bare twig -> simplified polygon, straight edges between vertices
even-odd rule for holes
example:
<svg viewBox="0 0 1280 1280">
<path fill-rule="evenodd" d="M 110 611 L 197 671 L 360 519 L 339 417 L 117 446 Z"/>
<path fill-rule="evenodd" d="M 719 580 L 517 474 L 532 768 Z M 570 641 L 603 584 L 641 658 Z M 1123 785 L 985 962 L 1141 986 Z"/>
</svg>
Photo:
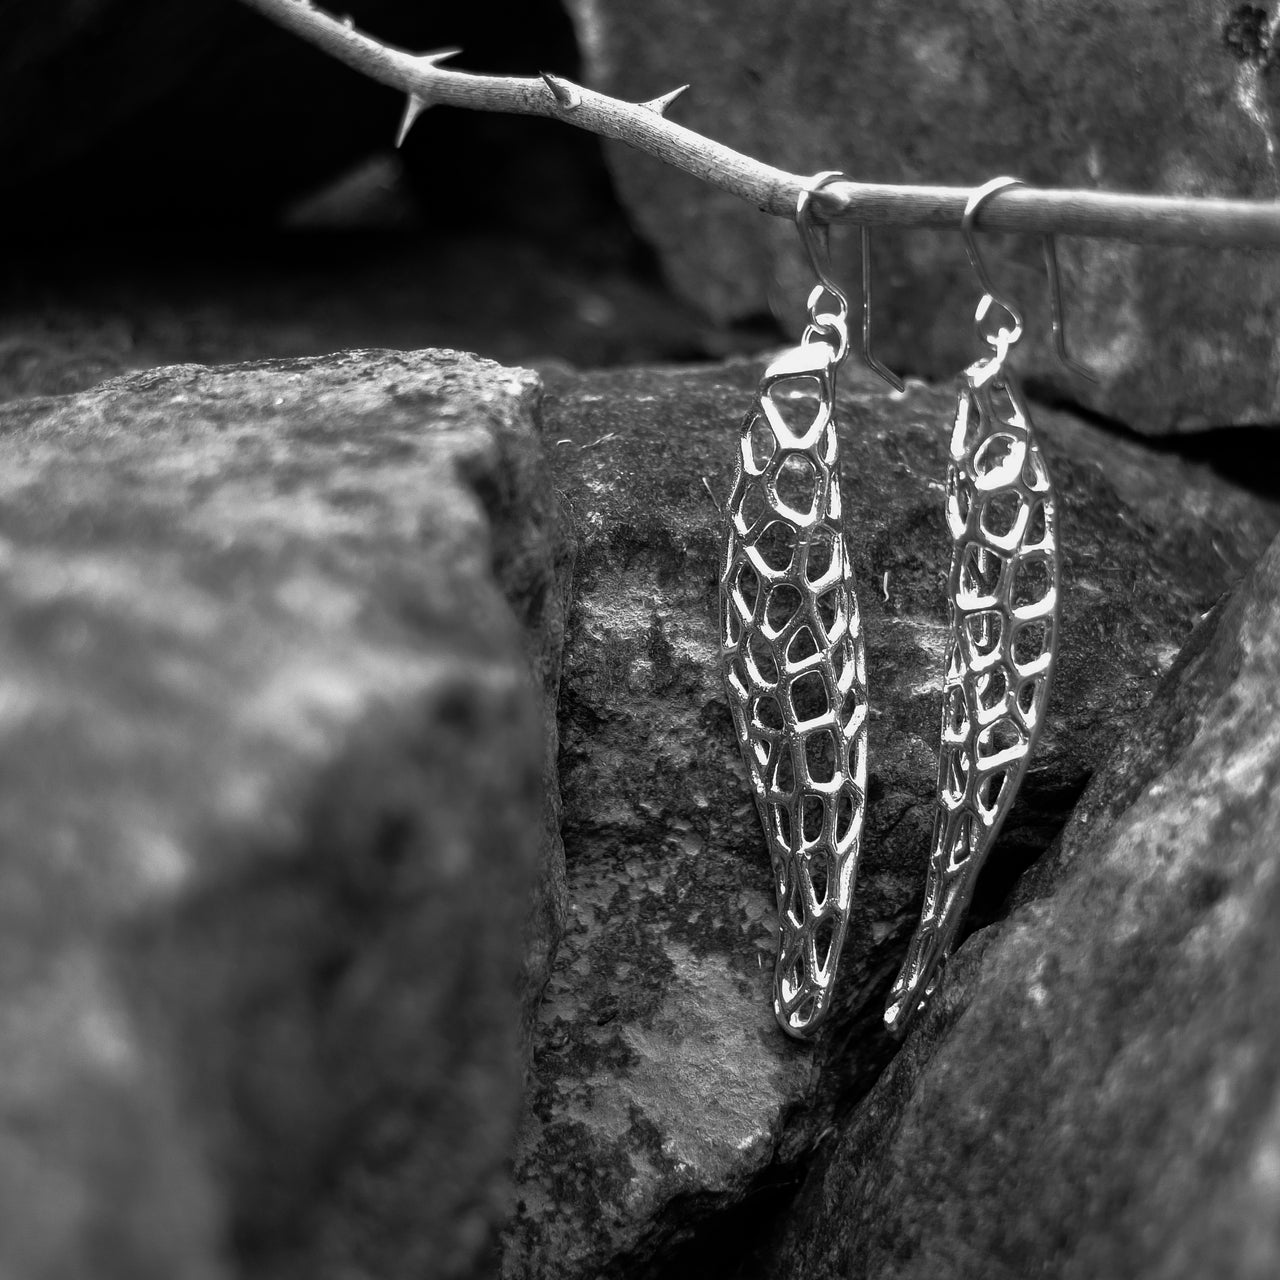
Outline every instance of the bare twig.
<svg viewBox="0 0 1280 1280">
<path fill-rule="evenodd" d="M 641 104 L 626 103 L 549 74 L 528 78 L 475 75 L 441 67 L 457 49 L 416 55 L 384 45 L 313 6 L 308 0 L 243 0 L 248 5 L 366 75 L 406 93 L 408 99 L 397 142 L 426 107 L 438 103 L 473 109 L 550 117 L 627 144 L 744 199 L 770 214 L 791 219 L 806 177 L 768 166 L 666 119 L 664 113 L 684 87 Z M 984 230 L 1065 234 L 1142 242 L 1179 243 L 1215 247 L 1280 248 L 1280 202 L 1139 196 L 1088 191 L 1011 187 L 984 204 L 978 220 Z M 958 227 L 970 188 L 843 182 L 824 187 L 814 199 L 815 212 L 828 220 L 908 227 Z"/>
</svg>

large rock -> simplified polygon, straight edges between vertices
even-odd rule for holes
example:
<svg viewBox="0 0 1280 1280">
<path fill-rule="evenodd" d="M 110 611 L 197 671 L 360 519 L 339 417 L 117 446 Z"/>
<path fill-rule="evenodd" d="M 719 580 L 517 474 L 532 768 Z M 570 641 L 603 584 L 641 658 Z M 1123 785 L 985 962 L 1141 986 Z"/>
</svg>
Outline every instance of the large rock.
<svg viewBox="0 0 1280 1280">
<path fill-rule="evenodd" d="M 1154 704 L 1095 779 L 1016 913 L 961 951 L 935 1006 L 799 1195 L 785 1239 L 767 1273 L 814 1280 L 842 1277 L 1207 1276 L 1262 1280 L 1280 1271 L 1280 874 L 1280 553 L 1277 542 L 1237 597 L 1196 633 Z"/>
<path fill-rule="evenodd" d="M 693 86 L 671 113 L 678 122 L 793 173 L 840 167 L 865 181 L 975 186 L 996 174 L 1011 173 L 1034 185 L 1176 195 L 1275 198 L 1280 192 L 1276 163 L 1277 54 L 1266 9 L 1229 0 L 959 0 L 794 7 L 763 0 L 650 0 L 628 5 L 569 0 L 593 86 L 633 100 L 644 100 L 686 81 Z M 1280 358 L 1275 345 L 1280 259 L 1259 255 L 1081 240 L 1061 242 L 1071 345 L 1102 379 L 1092 388 L 1059 369 L 1045 340 L 1045 289 L 1035 237 L 988 245 L 993 275 L 1032 315 L 1027 368 L 1067 397 L 1149 433 L 1276 419 L 1280 411 Z M 720 321 L 757 314 L 771 302 L 794 323 L 812 282 L 793 228 L 634 151 L 609 151 L 622 198 L 659 254 L 674 287 Z M 979 292 L 957 234 L 918 232 L 876 234 L 878 353 L 893 367 L 927 376 L 947 376 L 973 359 L 971 319 Z M 855 254 L 846 253 L 848 278 L 857 281 Z"/>
<path fill-rule="evenodd" d="M 723 1267 L 748 1223 L 738 1216 L 719 1234 L 706 1220 L 732 1206 L 769 1203 L 769 1187 L 791 1177 L 892 1052 L 880 1029 L 884 995 L 918 912 L 932 812 L 946 619 L 943 594 L 949 550 L 941 505 L 954 394 L 914 383 L 902 397 L 852 377 L 841 401 L 844 493 L 867 642 L 872 707 L 868 819 L 860 878 L 832 1022 L 814 1047 L 798 1045 L 777 1029 L 770 1006 L 775 923 L 769 865 L 715 662 L 720 513 L 737 446 L 737 429 L 761 368 L 743 363 L 696 370 L 614 372 L 551 380 L 544 413 L 554 470 L 581 539 L 561 701 L 561 765 L 570 921 L 541 1014 L 533 1093 L 520 1142 L 513 1212 L 502 1263 L 509 1280 L 662 1274 L 692 1230 L 715 1238 L 695 1246 Z M 977 922 L 999 916 L 1016 875 L 1049 844 L 1105 753 L 1128 731 L 1196 621 L 1262 552 L 1280 525 L 1277 511 L 1199 468 L 1118 439 L 1063 413 L 1038 414 L 1045 452 L 1059 487 L 1065 566 L 1060 672 L 1046 735 L 974 904 Z"/>
<path fill-rule="evenodd" d="M 521 1021 L 535 1010 L 558 923 L 553 752 L 540 712 L 555 692 L 567 553 L 536 427 L 535 377 L 456 353 L 358 352 L 325 359 L 209 370 L 187 365 L 121 379 L 75 397 L 21 402 L 0 410 L 0 912 L 0 1047 L 0 1272 L 9 1277 L 208 1278 L 230 1275 L 470 1274 L 491 1230 L 522 1091 Z"/>
</svg>

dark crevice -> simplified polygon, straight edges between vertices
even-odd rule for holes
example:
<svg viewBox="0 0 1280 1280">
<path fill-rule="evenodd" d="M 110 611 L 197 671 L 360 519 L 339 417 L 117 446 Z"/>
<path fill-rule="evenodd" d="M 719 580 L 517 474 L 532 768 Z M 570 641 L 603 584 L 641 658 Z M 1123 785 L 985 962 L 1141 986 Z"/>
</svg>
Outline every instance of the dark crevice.
<svg viewBox="0 0 1280 1280">
<path fill-rule="evenodd" d="M 978 879 L 961 935 L 961 942 L 974 933 L 1006 918 L 1014 904 L 1018 887 L 1024 876 L 1047 852 L 1069 819 L 1091 776 L 1086 773 L 1053 790 L 1035 789 L 1025 783 L 1008 821 L 1006 832 L 993 849 Z"/>
<path fill-rule="evenodd" d="M 1121 421 L 1081 404 L 1051 387 L 1034 379 L 1027 379 L 1028 398 L 1047 408 L 1068 413 L 1109 434 L 1159 456 L 1179 458 L 1189 463 L 1207 466 L 1222 479 L 1264 499 L 1280 500 L 1280 468 L 1275 465 L 1277 445 L 1280 440 L 1280 424 L 1221 425 L 1194 431 L 1155 436 L 1138 432 Z"/>
<path fill-rule="evenodd" d="M 1052 383 L 1046 382 L 1034 376 L 1030 376 L 1024 381 L 1027 398 L 1034 404 L 1053 410 L 1069 414 L 1105 431 L 1116 433 L 1135 441 L 1143 441 L 1149 439 L 1129 427 L 1121 420 L 1081 403 Z"/>
<path fill-rule="evenodd" d="M 1280 499 L 1280 467 L 1276 467 L 1277 447 L 1280 442 L 1280 425 L 1226 426 L 1163 438 L 1157 452 L 1178 454 L 1189 461 L 1208 465 L 1219 476 L 1258 496 L 1269 499 Z"/>
<path fill-rule="evenodd" d="M 772 1245 L 806 1176 L 807 1161 L 785 1166 L 772 1164 L 757 1177 L 739 1200 L 704 1220 L 697 1230 L 680 1236 L 635 1271 L 635 1280 L 757 1280 L 767 1273 Z"/>
</svg>

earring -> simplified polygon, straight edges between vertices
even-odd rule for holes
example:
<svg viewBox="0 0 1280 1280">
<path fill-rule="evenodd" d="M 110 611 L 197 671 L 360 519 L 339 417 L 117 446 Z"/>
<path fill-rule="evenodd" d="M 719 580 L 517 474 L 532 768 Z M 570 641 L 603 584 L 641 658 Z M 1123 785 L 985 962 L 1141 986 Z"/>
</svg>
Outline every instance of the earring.
<svg viewBox="0 0 1280 1280">
<path fill-rule="evenodd" d="M 948 584 L 949 654 L 943 680 L 943 707 L 935 818 L 922 914 L 885 1010 L 888 1031 L 900 1036 L 935 989 L 972 896 L 976 879 L 1011 807 L 1044 723 L 1055 661 L 1060 572 L 1055 495 L 1026 404 L 1004 361 L 1024 330 L 1019 312 L 995 291 L 974 239 L 973 222 L 982 204 L 995 193 L 1020 182 L 998 177 L 972 193 L 961 221 L 967 252 L 984 291 L 975 316 L 979 340 L 992 350 L 962 373 L 951 444 L 946 495 L 946 518 L 953 548 Z M 1062 362 L 1088 378 L 1093 376 L 1066 356 L 1058 275 L 1052 237 L 1044 241 L 1051 297 L 1055 345 Z"/>
<path fill-rule="evenodd" d="M 739 457 L 728 506 L 720 588 L 721 657 L 728 700 L 771 858 L 779 918 L 773 1008 L 783 1030 L 799 1039 L 813 1034 L 827 1014 L 850 911 L 866 805 L 867 701 L 863 637 L 844 532 L 834 411 L 836 374 L 849 349 L 848 299 L 830 277 L 827 237 L 820 254 L 810 206 L 813 193 L 845 175 L 830 171 L 816 175 L 799 195 L 795 222 L 818 283 L 808 298 L 809 322 L 799 344 L 769 364 L 741 429 Z M 864 255 L 864 350 L 867 345 L 869 282 Z M 894 375 L 872 364 L 900 389 Z"/>
</svg>

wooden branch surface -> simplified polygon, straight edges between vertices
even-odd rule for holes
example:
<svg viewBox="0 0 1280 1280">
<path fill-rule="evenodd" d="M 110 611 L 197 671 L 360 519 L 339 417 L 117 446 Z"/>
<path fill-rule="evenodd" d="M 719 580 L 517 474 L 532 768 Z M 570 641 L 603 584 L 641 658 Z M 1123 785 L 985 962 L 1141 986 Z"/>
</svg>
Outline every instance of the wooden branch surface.
<svg viewBox="0 0 1280 1280">
<path fill-rule="evenodd" d="M 663 113 L 680 94 L 680 89 L 646 103 L 626 103 L 548 74 L 536 79 L 469 74 L 440 66 L 456 49 L 417 55 L 382 44 L 303 0 L 242 0 L 246 4 L 360 72 L 405 93 L 408 98 L 400 139 L 424 108 L 439 103 L 463 108 L 549 117 L 630 145 L 779 217 L 794 218 L 797 199 L 808 178 L 767 165 L 666 119 Z M 1186 244 L 1220 248 L 1280 248 L 1280 202 L 1144 196 L 1090 191 L 1012 187 L 993 196 L 980 210 L 975 225 L 984 230 L 1110 238 L 1140 243 Z M 829 221 L 907 227 L 958 228 L 971 188 L 857 183 L 835 182 L 813 197 L 814 214 Z"/>
</svg>

